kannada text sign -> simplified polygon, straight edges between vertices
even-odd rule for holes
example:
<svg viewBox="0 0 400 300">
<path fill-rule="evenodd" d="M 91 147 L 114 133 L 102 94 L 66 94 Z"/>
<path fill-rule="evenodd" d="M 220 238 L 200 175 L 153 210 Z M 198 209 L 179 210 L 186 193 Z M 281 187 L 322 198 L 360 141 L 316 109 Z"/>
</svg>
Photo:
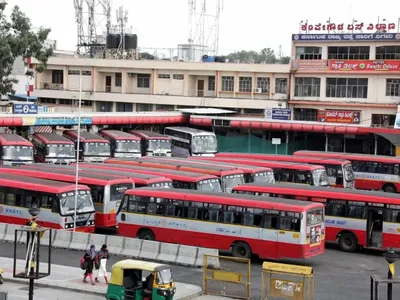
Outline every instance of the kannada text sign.
<svg viewBox="0 0 400 300">
<path fill-rule="evenodd" d="M 400 41 L 400 33 L 374 33 L 342 34 L 328 33 L 324 34 L 324 33 L 318 34 L 292 34 L 292 41 L 310 42 L 323 41 L 341 41 L 345 42 L 350 41 Z"/>
</svg>

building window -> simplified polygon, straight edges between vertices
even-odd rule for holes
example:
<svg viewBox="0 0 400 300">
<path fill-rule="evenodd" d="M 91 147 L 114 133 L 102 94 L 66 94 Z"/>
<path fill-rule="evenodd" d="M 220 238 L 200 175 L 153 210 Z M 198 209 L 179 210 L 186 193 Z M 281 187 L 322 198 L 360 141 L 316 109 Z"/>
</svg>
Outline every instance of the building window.
<svg viewBox="0 0 400 300">
<path fill-rule="evenodd" d="M 91 71 L 82 71 L 82 76 L 91 76 Z"/>
<path fill-rule="evenodd" d="M 182 74 L 173 74 L 173 79 L 178 80 L 183 80 L 184 79 L 184 75 Z"/>
<path fill-rule="evenodd" d="M 400 79 L 386 79 L 386 96 L 389 96 L 396 97 L 400 96 Z"/>
<path fill-rule="evenodd" d="M 318 119 L 318 111 L 317 109 L 299 108 L 294 108 L 294 120 L 301 121 L 317 121 Z"/>
<path fill-rule="evenodd" d="M 244 114 L 255 115 L 264 115 L 264 110 L 260 109 L 246 109 L 246 107 L 243 111 Z"/>
<path fill-rule="evenodd" d="M 270 79 L 267 77 L 258 77 L 257 80 L 257 88 L 256 92 L 259 93 L 269 93 L 270 87 Z"/>
<path fill-rule="evenodd" d="M 96 106 L 98 112 L 112 112 L 113 110 L 113 104 L 112 102 L 100 101 L 99 101 L 97 102 L 96 103 L 97 108 Z"/>
<path fill-rule="evenodd" d="M 70 99 L 59 99 L 59 105 L 67 105 L 71 106 L 72 104 L 72 100 Z"/>
<path fill-rule="evenodd" d="M 331 98 L 367 98 L 368 86 L 368 78 L 327 78 L 326 97 Z"/>
<path fill-rule="evenodd" d="M 296 47 L 296 59 L 305 60 L 317 60 L 322 59 L 322 47 Z"/>
<path fill-rule="evenodd" d="M 163 105 L 157 104 L 155 109 L 157 110 L 155 111 L 174 111 L 174 105 Z"/>
<path fill-rule="evenodd" d="M 233 92 L 234 90 L 234 77 L 232 76 L 222 76 L 222 91 L 228 91 Z"/>
<path fill-rule="evenodd" d="M 79 75 L 80 71 L 79 73 L 79 70 L 68 70 L 68 75 Z"/>
<path fill-rule="evenodd" d="M 133 110 L 133 104 L 131 103 L 123 103 L 125 102 L 118 103 L 117 101 L 116 106 L 116 111 L 119 112 L 132 112 Z"/>
<path fill-rule="evenodd" d="M 365 59 L 369 59 L 370 47 L 368 46 L 353 46 L 349 47 L 347 46 L 343 46 L 341 47 L 328 47 L 328 59 L 352 60 Z"/>
<path fill-rule="evenodd" d="M 375 127 L 393 127 L 395 123 L 396 115 L 378 114 L 372 114 L 371 125 Z"/>
<path fill-rule="evenodd" d="M 81 102 L 81 106 L 91 107 L 93 105 L 93 101 L 89 100 L 85 100 Z"/>
<path fill-rule="evenodd" d="M 208 91 L 215 91 L 215 76 L 208 76 Z"/>
<path fill-rule="evenodd" d="M 115 87 L 121 87 L 122 85 L 122 73 L 115 73 Z"/>
<path fill-rule="evenodd" d="M 61 70 L 52 70 L 52 83 L 55 84 L 63 84 L 63 71 Z"/>
<path fill-rule="evenodd" d="M 137 74 L 137 88 L 150 88 L 150 74 Z"/>
<path fill-rule="evenodd" d="M 400 46 L 384 46 L 380 47 L 376 47 L 376 55 L 375 59 L 380 60 L 385 60 L 400 59 Z"/>
<path fill-rule="evenodd" d="M 137 112 L 146 111 L 152 111 L 153 105 L 151 104 L 142 103 L 138 103 L 137 102 L 136 107 Z"/>
<path fill-rule="evenodd" d="M 239 77 L 239 92 L 251 92 L 252 90 L 252 78 L 250 77 Z"/>
<path fill-rule="evenodd" d="M 295 96 L 298 97 L 320 97 L 320 86 L 321 80 L 320 78 L 306 77 L 297 77 L 299 78 L 295 78 Z"/>
<path fill-rule="evenodd" d="M 40 98 L 39 101 L 42 104 L 56 104 L 56 99 L 50 98 Z"/>
<path fill-rule="evenodd" d="M 287 94 L 287 79 L 285 78 L 276 78 L 275 83 L 275 93 L 280 94 Z"/>
<path fill-rule="evenodd" d="M 158 74 L 158 78 L 161 79 L 170 79 L 170 74 Z"/>
</svg>

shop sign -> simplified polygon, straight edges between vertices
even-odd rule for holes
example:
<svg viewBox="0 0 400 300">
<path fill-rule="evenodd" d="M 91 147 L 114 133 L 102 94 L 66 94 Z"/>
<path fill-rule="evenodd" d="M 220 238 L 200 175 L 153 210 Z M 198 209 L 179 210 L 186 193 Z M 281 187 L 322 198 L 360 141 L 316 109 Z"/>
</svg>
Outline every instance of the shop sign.
<svg viewBox="0 0 400 300">
<path fill-rule="evenodd" d="M 318 113 L 318 120 L 319 122 L 330 123 L 337 123 L 356 124 L 360 124 L 361 115 L 361 111 L 357 111 L 335 110 L 319 110 Z"/>
<path fill-rule="evenodd" d="M 321 33 L 317 34 L 292 34 L 292 40 L 296 42 L 297 41 L 306 42 L 329 41 L 343 42 L 364 41 L 400 41 L 400 33 L 359 33 L 355 34 L 349 33 L 345 34 L 325 33 Z"/>
<path fill-rule="evenodd" d="M 367 23 L 359 22 L 357 23 L 346 24 L 344 23 L 337 23 L 321 24 L 323 23 L 313 24 L 305 23 L 301 24 L 301 31 L 305 32 L 318 31 L 336 31 L 336 30 L 340 32 L 345 30 L 354 32 L 355 31 L 363 32 L 364 31 L 380 31 L 384 32 L 387 30 L 396 30 L 396 23 L 390 23 L 389 24 L 383 23 Z"/>
<path fill-rule="evenodd" d="M 322 60 L 292 60 L 291 65 L 292 70 L 328 70 L 328 60 L 324 59 L 320 59 Z"/>
<path fill-rule="evenodd" d="M 329 69 L 332 71 L 400 71 L 400 60 L 392 60 L 394 61 L 386 60 L 329 60 Z"/>
<path fill-rule="evenodd" d="M 285 108 L 273 108 L 271 109 L 265 109 L 265 118 L 271 120 L 291 120 L 291 109 Z"/>
</svg>

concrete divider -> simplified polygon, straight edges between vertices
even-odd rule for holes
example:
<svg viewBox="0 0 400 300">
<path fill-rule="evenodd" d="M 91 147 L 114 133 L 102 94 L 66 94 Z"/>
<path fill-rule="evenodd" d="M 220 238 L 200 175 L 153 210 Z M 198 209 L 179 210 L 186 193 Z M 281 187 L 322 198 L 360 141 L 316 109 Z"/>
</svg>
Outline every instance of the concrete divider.
<svg viewBox="0 0 400 300">
<path fill-rule="evenodd" d="M 97 249 L 98 247 L 100 250 L 100 247 L 104 244 L 106 244 L 106 240 L 107 236 L 106 235 L 96 234 L 90 234 L 89 239 L 89 245 L 95 245 Z"/>
<path fill-rule="evenodd" d="M 180 245 L 179 248 L 178 256 L 176 261 L 179 265 L 180 264 L 188 266 L 197 266 L 195 265 L 196 261 L 198 252 L 198 247 L 188 246 L 184 245 Z"/>
<path fill-rule="evenodd" d="M 81 250 L 87 250 L 89 246 L 89 240 L 90 236 L 88 233 L 78 232 L 73 232 L 71 242 L 69 246 L 70 249 Z"/>
<path fill-rule="evenodd" d="M 125 256 L 129 256 L 134 258 L 138 258 L 140 254 L 142 246 L 142 240 L 134 238 L 125 238 L 125 242 L 124 247 L 120 254 Z"/>
<path fill-rule="evenodd" d="M 207 261 L 208 265 L 207 267 L 211 269 L 220 269 L 220 263 L 218 258 L 219 252 L 217 249 L 202 248 L 198 248 L 197 257 L 195 263 L 196 266 L 202 267 L 204 262 L 204 255 L 212 255 L 216 257 L 208 257 Z"/>
<path fill-rule="evenodd" d="M 119 255 L 122 251 L 124 248 L 125 239 L 124 237 L 116 236 L 107 236 L 106 239 L 106 243 L 111 254 Z M 100 246 L 97 247 L 101 247 L 101 244 Z"/>
<path fill-rule="evenodd" d="M 140 255 L 139 253 L 139 258 L 145 259 L 156 260 L 160 252 L 160 243 L 158 242 L 146 240 L 143 240 Z"/>
<path fill-rule="evenodd" d="M 177 244 L 173 244 L 161 243 L 160 248 L 159 254 L 156 259 L 157 260 L 165 262 L 174 263 L 177 261 L 178 253 L 179 249 L 179 245 Z"/>
<path fill-rule="evenodd" d="M 71 243 L 72 237 L 72 233 L 74 232 L 63 230 L 55 230 L 56 233 L 53 244 L 54 247 L 69 249 L 69 247 Z"/>
<path fill-rule="evenodd" d="M 3 223 L 0 223 L 0 240 L 4 240 L 5 236 L 6 236 L 7 228 L 7 224 Z"/>
</svg>

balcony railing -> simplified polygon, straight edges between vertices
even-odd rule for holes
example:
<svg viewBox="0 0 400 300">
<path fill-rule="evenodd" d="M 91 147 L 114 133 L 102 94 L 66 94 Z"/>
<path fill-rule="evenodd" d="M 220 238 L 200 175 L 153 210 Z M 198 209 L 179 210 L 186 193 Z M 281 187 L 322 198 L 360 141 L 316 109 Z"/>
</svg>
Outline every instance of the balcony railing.
<svg viewBox="0 0 400 300">
<path fill-rule="evenodd" d="M 63 90 L 64 88 L 63 84 L 61 83 L 53 83 L 44 82 L 40 83 L 39 87 L 40 89 L 57 90 Z"/>
</svg>

